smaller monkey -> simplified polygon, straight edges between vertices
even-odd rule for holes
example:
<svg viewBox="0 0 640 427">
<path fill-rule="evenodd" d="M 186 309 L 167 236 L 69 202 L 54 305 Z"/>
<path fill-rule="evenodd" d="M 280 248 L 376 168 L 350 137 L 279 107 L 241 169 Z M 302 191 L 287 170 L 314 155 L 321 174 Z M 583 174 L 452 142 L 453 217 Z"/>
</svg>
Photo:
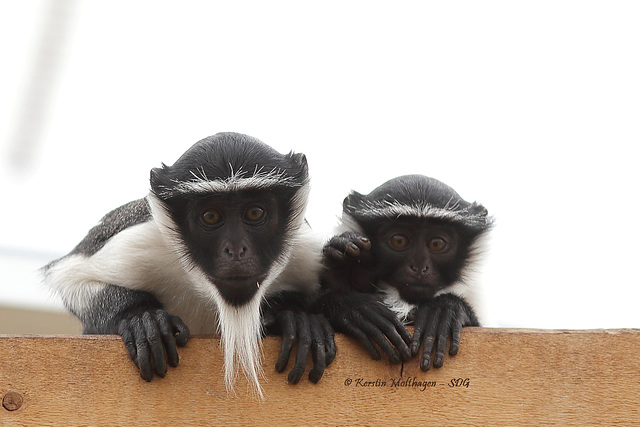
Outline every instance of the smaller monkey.
<svg viewBox="0 0 640 427">
<path fill-rule="evenodd" d="M 316 305 L 316 310 L 325 314 L 336 330 L 355 337 L 375 360 L 381 358 L 378 348 L 384 352 L 392 363 L 398 363 L 418 354 L 422 345 L 420 368 L 426 372 L 432 365 L 437 368 L 443 365 L 447 344 L 450 340 L 449 353 L 452 357 L 459 351 L 461 327 L 481 325 L 473 305 L 478 303 L 468 280 L 468 274 L 477 260 L 482 239 L 492 227 L 494 221 L 482 205 L 465 201 L 450 187 L 435 179 L 420 175 L 406 175 L 387 181 L 367 195 L 353 192 L 343 201 L 342 233 L 330 239 L 323 249 L 324 270 L 321 279 L 325 292 Z M 411 337 L 403 323 L 414 323 L 414 333 Z"/>
</svg>

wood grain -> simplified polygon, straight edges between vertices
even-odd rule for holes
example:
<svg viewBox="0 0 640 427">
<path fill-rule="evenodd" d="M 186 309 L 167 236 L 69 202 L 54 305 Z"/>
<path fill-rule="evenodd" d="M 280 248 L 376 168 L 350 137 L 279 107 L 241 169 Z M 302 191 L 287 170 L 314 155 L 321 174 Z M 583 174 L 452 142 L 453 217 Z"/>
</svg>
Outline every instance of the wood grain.
<svg viewBox="0 0 640 427">
<path fill-rule="evenodd" d="M 165 378 L 148 383 L 140 379 L 119 338 L 112 336 L 0 336 L 0 398 L 7 396 L 12 410 L 0 406 L 0 425 L 215 425 L 226 424 L 277 425 L 566 425 L 640 425 L 640 330 L 559 331 L 468 328 L 463 332 L 460 354 L 447 358 L 443 368 L 422 373 L 415 358 L 401 366 L 371 360 L 368 355 L 344 336 L 337 336 L 338 356 L 317 386 L 304 379 L 296 386 L 287 383 L 285 374 L 276 373 L 274 367 L 281 339 L 269 337 L 264 342 L 265 400 L 260 401 L 251 395 L 242 375 L 236 388 L 237 396 L 228 396 L 224 385 L 219 340 L 213 337 L 194 337 L 180 352 L 180 366 L 170 369 Z"/>
</svg>

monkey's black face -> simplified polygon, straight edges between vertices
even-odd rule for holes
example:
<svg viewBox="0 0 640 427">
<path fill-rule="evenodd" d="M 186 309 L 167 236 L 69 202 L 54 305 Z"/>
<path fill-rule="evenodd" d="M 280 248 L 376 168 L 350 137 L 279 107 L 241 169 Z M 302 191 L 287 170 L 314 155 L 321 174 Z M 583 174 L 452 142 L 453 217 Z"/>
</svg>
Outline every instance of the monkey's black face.
<svg viewBox="0 0 640 427">
<path fill-rule="evenodd" d="M 250 301 L 267 275 L 274 262 L 282 251 L 287 213 L 285 204 L 268 191 L 250 192 L 240 192 L 185 200 L 172 206 L 174 219 L 182 231 L 190 257 L 205 273 L 226 301 L 233 305 L 242 305 Z"/>
<path fill-rule="evenodd" d="M 465 258 L 464 243 L 456 227 L 452 224 L 418 219 L 398 219 L 377 228 L 375 232 L 371 233 L 372 253 L 376 260 L 379 277 L 385 282 L 397 288 L 402 298 L 410 303 L 418 303 L 434 296 L 436 292 L 448 286 L 457 280 Z"/>
</svg>

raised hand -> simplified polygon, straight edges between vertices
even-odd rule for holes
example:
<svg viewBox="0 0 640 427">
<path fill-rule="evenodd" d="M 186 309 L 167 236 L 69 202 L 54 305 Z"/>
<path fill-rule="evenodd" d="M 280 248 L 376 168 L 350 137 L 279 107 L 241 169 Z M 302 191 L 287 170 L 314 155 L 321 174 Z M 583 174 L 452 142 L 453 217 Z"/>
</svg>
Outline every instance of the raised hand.
<svg viewBox="0 0 640 427">
<path fill-rule="evenodd" d="M 375 279 L 373 258 L 370 252 L 371 246 L 370 240 L 362 234 L 351 232 L 347 232 L 329 239 L 323 249 L 323 262 L 325 269 L 322 275 L 323 286 L 328 289 L 343 290 L 352 290 L 362 292 L 368 292 L 373 291 L 375 284 Z"/>
</svg>

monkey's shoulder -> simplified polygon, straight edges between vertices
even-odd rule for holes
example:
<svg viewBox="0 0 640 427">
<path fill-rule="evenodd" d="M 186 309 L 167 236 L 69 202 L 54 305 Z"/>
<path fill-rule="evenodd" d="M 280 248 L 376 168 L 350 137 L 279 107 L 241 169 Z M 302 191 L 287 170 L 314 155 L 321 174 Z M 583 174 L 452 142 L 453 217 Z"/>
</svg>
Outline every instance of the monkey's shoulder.
<svg viewBox="0 0 640 427">
<path fill-rule="evenodd" d="M 103 248 L 109 239 L 126 229 L 130 227 L 150 221 L 152 217 L 149 204 L 146 198 L 130 202 L 115 209 L 105 215 L 97 225 L 92 228 L 81 242 L 71 251 L 70 255 L 77 254 L 88 256 L 93 255 Z"/>
</svg>

